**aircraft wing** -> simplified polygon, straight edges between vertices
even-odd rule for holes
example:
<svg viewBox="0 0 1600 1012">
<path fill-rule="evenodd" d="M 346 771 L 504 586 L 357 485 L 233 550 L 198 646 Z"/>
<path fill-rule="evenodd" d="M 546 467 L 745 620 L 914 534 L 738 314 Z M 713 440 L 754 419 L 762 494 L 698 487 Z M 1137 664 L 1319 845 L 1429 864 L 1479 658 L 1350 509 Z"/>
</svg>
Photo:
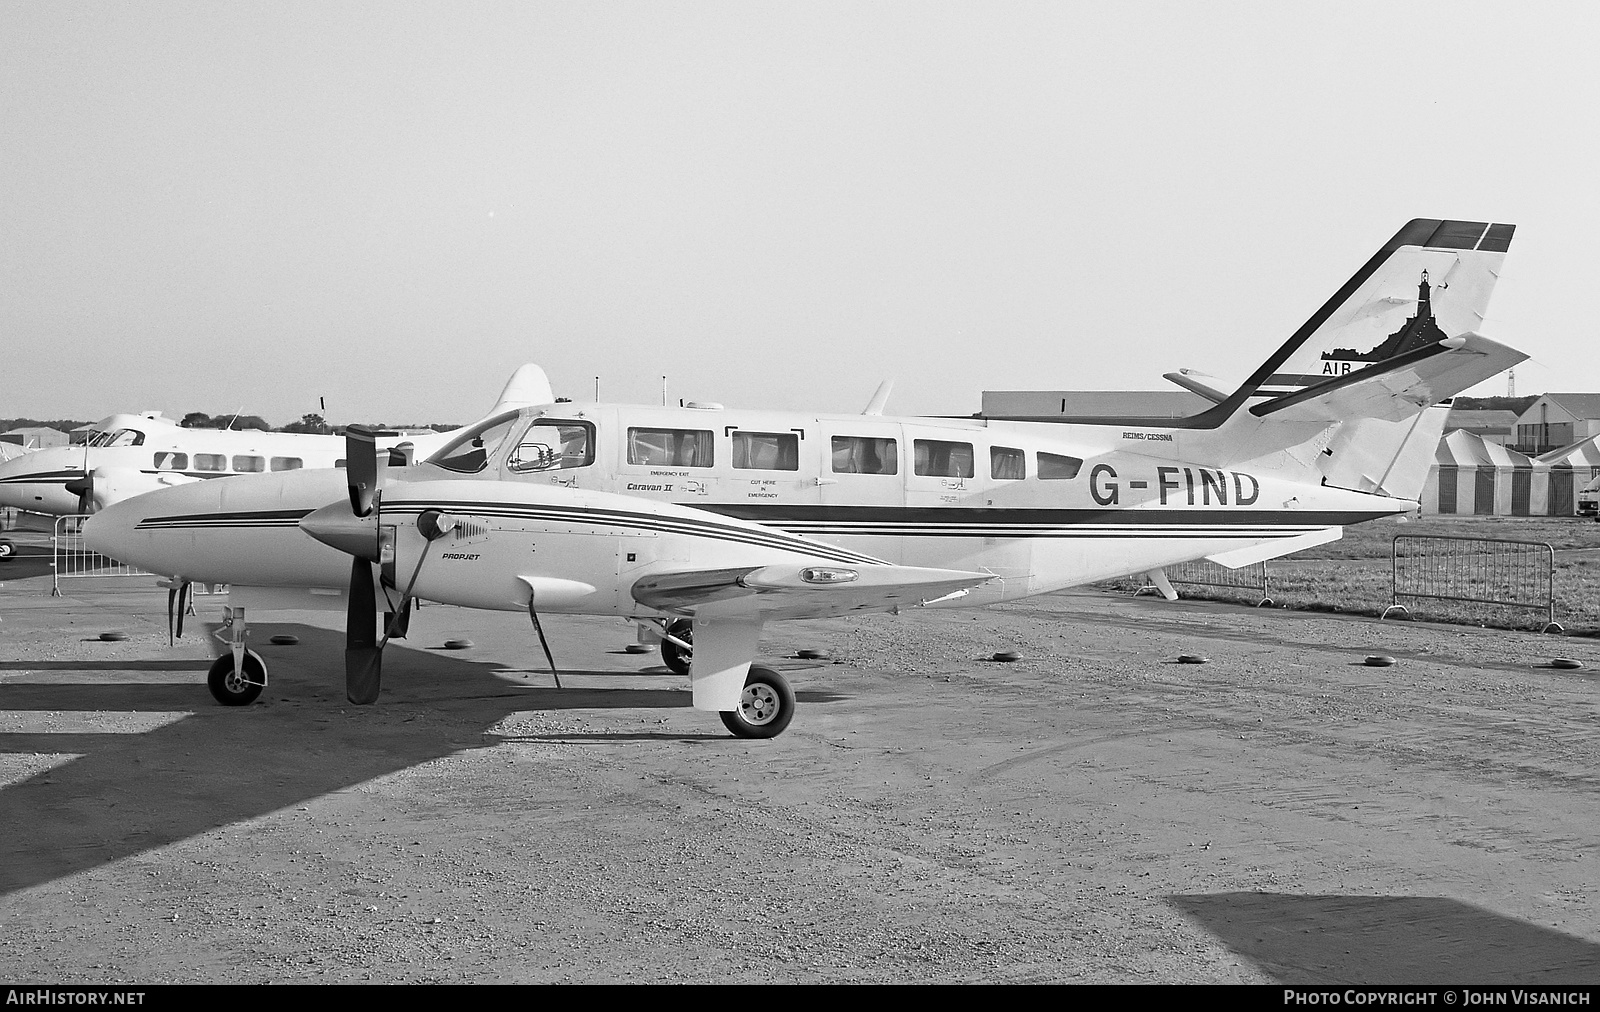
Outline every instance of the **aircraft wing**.
<svg viewBox="0 0 1600 1012">
<path fill-rule="evenodd" d="M 996 578 L 994 574 L 890 565 L 875 565 L 846 568 L 813 564 L 784 564 L 753 567 L 659 573 L 639 580 L 632 588 L 632 596 L 641 605 L 672 614 L 701 618 L 761 615 L 769 619 L 816 618 L 835 616 L 858 611 L 880 611 L 898 607 L 912 607 L 962 594 L 969 588 Z"/>
<path fill-rule="evenodd" d="M 1477 334 L 1467 333 L 1378 363 L 1373 366 L 1309 386 L 1250 408 L 1254 415 L 1292 421 L 1336 421 L 1366 417 L 1395 421 L 1411 417 L 1430 404 L 1448 398 L 1525 360 L 1527 355 Z"/>
</svg>

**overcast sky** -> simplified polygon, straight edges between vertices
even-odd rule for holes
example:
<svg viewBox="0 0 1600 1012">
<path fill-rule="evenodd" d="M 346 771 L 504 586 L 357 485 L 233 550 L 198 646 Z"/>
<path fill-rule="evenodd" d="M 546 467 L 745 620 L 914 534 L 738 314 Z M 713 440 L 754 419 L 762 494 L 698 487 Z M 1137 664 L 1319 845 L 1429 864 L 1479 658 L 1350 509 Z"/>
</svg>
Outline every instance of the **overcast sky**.
<svg viewBox="0 0 1600 1012">
<path fill-rule="evenodd" d="M 1180 365 L 1238 377 L 1252 369 L 1410 217 L 1457 217 L 1519 225 L 1484 331 L 1534 357 L 1517 371 L 1517 392 L 1600 389 L 1593 302 L 1600 273 L 1599 15 L 1592 4 L 1420 3 L 662 3 L 286 3 L 79 3 L 39 0 L 0 6 L 0 417 L 99 417 L 117 410 L 248 412 L 282 425 L 326 402 L 330 421 L 468 421 L 482 414 L 518 363 L 543 364 L 559 395 L 605 399 L 659 403 L 664 373 L 672 396 L 753 407 L 859 411 L 882 378 L 897 380 L 891 413 L 971 413 L 984 389 L 1156 389 Z M 1505 393 L 1503 376 L 1475 392 Z"/>
</svg>

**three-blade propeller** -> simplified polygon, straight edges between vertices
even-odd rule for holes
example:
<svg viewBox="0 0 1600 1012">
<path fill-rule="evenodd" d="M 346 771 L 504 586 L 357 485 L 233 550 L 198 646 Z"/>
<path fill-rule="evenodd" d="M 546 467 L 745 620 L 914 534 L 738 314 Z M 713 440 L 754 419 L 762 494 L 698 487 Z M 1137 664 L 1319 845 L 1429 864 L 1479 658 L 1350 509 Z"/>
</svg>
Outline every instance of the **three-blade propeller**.
<svg viewBox="0 0 1600 1012">
<path fill-rule="evenodd" d="M 410 596 L 426 554 L 425 548 L 397 607 L 392 610 L 390 622 L 380 639 L 377 615 L 378 590 L 372 567 L 383 562 L 382 492 L 387 454 L 380 455 L 375 439 L 397 434 L 351 425 L 345 430 L 348 503 L 335 503 L 312 512 L 301 520 L 301 528 L 312 537 L 352 556 L 348 596 L 345 661 L 347 698 L 354 704 L 370 704 L 378 698 L 381 686 L 381 654 L 389 638 L 403 625 L 410 603 Z M 428 543 L 445 534 L 438 511 L 425 511 L 418 519 L 418 529 Z"/>
<path fill-rule="evenodd" d="M 376 446 L 377 431 L 351 425 L 346 431 L 346 459 L 350 506 L 353 516 L 360 524 L 352 533 L 356 535 L 351 546 L 343 549 L 353 554 L 347 610 L 346 679 L 348 700 L 357 705 L 370 704 L 378 698 L 381 686 L 381 647 L 377 636 L 376 591 L 372 565 L 381 561 L 381 469 Z"/>
</svg>

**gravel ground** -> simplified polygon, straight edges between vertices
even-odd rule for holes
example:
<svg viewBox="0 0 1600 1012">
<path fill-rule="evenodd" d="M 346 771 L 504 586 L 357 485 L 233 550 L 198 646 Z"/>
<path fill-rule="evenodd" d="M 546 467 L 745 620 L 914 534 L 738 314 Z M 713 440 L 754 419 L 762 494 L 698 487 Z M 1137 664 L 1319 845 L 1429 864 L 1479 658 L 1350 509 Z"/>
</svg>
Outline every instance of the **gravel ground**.
<svg viewBox="0 0 1600 1012">
<path fill-rule="evenodd" d="M 303 613 L 252 629 L 273 681 L 256 706 L 216 707 L 203 686 L 219 600 L 200 599 L 199 632 L 167 647 L 164 593 L 126 582 L 51 600 L 37 577 L 0 585 L 0 978 L 51 982 L 574 981 L 1595 982 L 1600 976 L 1596 819 L 1600 817 L 1600 642 L 1079 593 L 977 611 L 931 611 L 769 627 L 763 650 L 778 659 L 806 646 L 831 651 L 832 662 L 781 660 L 802 700 L 792 728 L 774 742 L 735 741 L 652 656 L 623 654 L 631 632 L 615 620 L 546 618 L 566 688 L 555 690 L 531 632 L 513 616 L 428 607 L 386 657 L 384 698 L 363 709 L 342 699 L 340 615 Z M 1586 662 L 1579 672 L 1546 666 L 1558 654 Z M 1361 663 L 1378 650 L 1398 658 L 1393 668 Z M 263 645 L 285 631 L 301 638 L 292 648 Z M 985 659 L 1006 648 L 1024 655 L 1011 665 Z M 472 650 L 439 648 L 465 636 Z"/>
</svg>

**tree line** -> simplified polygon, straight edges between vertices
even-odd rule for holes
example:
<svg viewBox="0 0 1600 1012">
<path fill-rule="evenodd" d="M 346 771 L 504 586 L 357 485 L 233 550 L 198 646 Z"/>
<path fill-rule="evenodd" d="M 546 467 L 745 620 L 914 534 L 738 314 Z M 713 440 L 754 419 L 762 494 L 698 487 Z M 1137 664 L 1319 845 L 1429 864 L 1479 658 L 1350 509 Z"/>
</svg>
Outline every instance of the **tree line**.
<svg viewBox="0 0 1600 1012">
<path fill-rule="evenodd" d="M 181 427 L 243 430 L 276 431 L 294 433 L 327 434 L 343 435 L 344 426 L 332 426 L 321 415 L 313 413 L 304 415 L 297 421 L 276 428 L 259 416 L 242 414 L 225 414 L 213 416 L 200 412 L 188 412 L 178 423 Z M 67 433 L 90 423 L 86 421 L 65 419 L 43 420 L 28 418 L 0 419 L 0 432 L 21 428 L 51 428 Z M 365 423 L 375 428 L 426 428 L 442 432 L 460 428 L 455 424 L 438 424 L 390 426 L 385 423 Z"/>
</svg>

